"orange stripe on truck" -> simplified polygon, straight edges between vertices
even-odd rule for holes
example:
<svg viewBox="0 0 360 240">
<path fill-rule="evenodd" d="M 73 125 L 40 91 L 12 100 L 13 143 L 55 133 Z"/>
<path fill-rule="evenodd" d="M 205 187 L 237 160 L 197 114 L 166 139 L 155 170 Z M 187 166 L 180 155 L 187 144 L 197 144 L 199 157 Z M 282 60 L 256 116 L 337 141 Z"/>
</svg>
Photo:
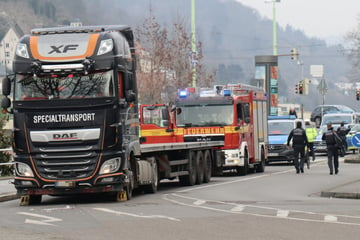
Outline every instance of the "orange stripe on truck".
<svg viewBox="0 0 360 240">
<path fill-rule="evenodd" d="M 92 56 L 94 53 L 98 39 L 100 34 L 96 32 L 96 34 L 90 34 L 87 50 L 85 54 L 76 56 L 66 57 L 47 57 L 40 55 L 38 48 L 38 40 L 39 36 L 31 36 L 30 39 L 30 50 L 34 58 L 40 60 L 45 60 L 43 61 L 50 60 L 64 60 L 83 59 Z"/>
</svg>

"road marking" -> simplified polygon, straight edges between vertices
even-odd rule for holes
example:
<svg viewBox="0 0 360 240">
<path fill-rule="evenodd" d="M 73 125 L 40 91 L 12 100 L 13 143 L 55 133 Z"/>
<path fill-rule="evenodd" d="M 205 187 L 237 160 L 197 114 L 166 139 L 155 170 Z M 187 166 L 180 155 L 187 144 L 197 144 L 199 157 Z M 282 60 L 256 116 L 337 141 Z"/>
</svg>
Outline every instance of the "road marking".
<svg viewBox="0 0 360 240">
<path fill-rule="evenodd" d="M 53 226 L 55 225 L 51 223 L 53 222 L 57 222 L 62 221 L 62 219 L 48 216 L 33 213 L 23 212 L 17 212 L 17 214 L 31 216 L 31 217 L 40 218 L 44 218 L 44 220 L 43 220 L 25 219 L 25 223 L 31 224 L 44 225 Z"/>
<path fill-rule="evenodd" d="M 233 212 L 242 212 L 244 210 L 245 206 L 243 205 L 238 205 L 234 207 L 230 210 Z"/>
<path fill-rule="evenodd" d="M 151 219 L 160 218 L 167 219 L 173 221 L 181 221 L 181 220 L 176 218 L 164 216 L 162 215 L 141 215 L 130 213 L 117 211 L 105 208 L 92 208 L 95 210 L 110 213 L 118 215 L 123 215 L 138 218 L 147 218 Z"/>
<path fill-rule="evenodd" d="M 331 215 L 325 215 L 324 217 L 324 221 L 327 222 L 337 222 L 338 220 L 337 216 Z"/>
<path fill-rule="evenodd" d="M 201 205 L 206 203 L 206 201 L 202 200 L 198 200 L 193 203 L 195 205 Z"/>
<path fill-rule="evenodd" d="M 328 214 L 309 212 L 304 211 L 290 210 L 285 210 L 274 208 L 261 206 L 251 205 L 239 205 L 235 203 L 218 201 L 214 201 L 199 199 L 191 197 L 179 195 L 179 194 L 174 193 L 172 194 L 165 194 L 163 198 L 165 200 L 176 204 L 190 207 L 195 208 L 204 209 L 212 211 L 222 212 L 236 214 L 240 214 L 252 216 L 272 218 L 281 218 L 289 220 L 301 221 L 308 222 L 328 223 L 345 225 L 360 226 L 360 223 L 347 222 L 343 221 L 344 222 L 338 221 L 338 216 Z M 236 209 L 240 210 L 241 208 L 240 206 L 244 207 L 244 209 L 248 207 L 253 208 L 267 210 L 274 210 L 274 214 L 253 213 L 248 211 L 246 212 L 240 211 L 236 211 Z M 202 201 L 221 204 L 223 207 L 219 208 L 204 205 L 194 205 L 193 203 L 197 201 Z M 303 217 L 289 217 L 290 213 L 301 213 L 309 216 L 309 218 Z M 323 220 L 314 219 L 312 218 L 314 215 L 323 216 Z M 358 219 L 358 216 L 354 216 L 338 215 L 352 219 Z M 225 206 L 235 206 L 230 209 L 224 209 L 224 205 Z M 186 204 L 185 200 L 190 200 L 192 201 Z M 174 199 L 170 197 L 174 197 L 180 200 Z M 185 199 L 182 201 L 179 199 Z"/>
<path fill-rule="evenodd" d="M 286 218 L 288 217 L 289 213 L 289 211 L 287 210 L 278 210 L 277 213 L 277 217 Z"/>
</svg>

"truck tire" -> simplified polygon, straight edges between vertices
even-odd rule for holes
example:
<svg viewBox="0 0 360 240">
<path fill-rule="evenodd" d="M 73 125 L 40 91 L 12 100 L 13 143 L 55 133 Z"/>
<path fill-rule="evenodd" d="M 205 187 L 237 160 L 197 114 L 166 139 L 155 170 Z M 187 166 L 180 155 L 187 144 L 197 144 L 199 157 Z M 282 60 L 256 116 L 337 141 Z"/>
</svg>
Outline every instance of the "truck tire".
<svg viewBox="0 0 360 240">
<path fill-rule="evenodd" d="M 184 175 L 179 177 L 180 183 L 185 186 L 192 186 L 195 184 L 196 180 L 196 156 L 194 152 L 192 151 L 190 151 L 188 155 L 189 155 L 188 163 L 187 165 L 188 175 Z"/>
<path fill-rule="evenodd" d="M 204 179 L 204 158 L 203 154 L 201 150 L 198 150 L 196 154 L 196 184 L 202 184 Z"/>
<path fill-rule="evenodd" d="M 160 183 L 159 177 L 159 173 L 157 163 L 155 160 L 152 164 L 153 178 L 151 184 L 145 185 L 143 187 L 144 192 L 147 193 L 156 193 L 158 189 L 159 181 Z"/>
<path fill-rule="evenodd" d="M 245 175 L 248 173 L 249 165 L 249 161 L 248 154 L 247 150 L 245 150 L 244 157 L 244 165 L 245 166 L 239 167 L 236 168 L 238 175 L 244 176 Z"/>
<path fill-rule="evenodd" d="M 204 177 L 203 182 L 206 183 L 210 182 L 212 170 L 212 165 L 211 156 L 209 150 L 205 150 L 204 153 Z"/>
<path fill-rule="evenodd" d="M 265 154 L 264 149 L 261 149 L 261 160 L 259 164 L 257 165 L 256 166 L 256 172 L 264 172 L 265 168 Z"/>
</svg>

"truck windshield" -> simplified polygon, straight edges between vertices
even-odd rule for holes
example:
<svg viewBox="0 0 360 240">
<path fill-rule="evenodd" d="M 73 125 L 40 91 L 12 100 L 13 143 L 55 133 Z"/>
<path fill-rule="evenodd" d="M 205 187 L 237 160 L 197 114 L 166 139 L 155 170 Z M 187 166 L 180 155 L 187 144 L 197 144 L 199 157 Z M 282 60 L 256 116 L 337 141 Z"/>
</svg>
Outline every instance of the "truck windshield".
<svg viewBox="0 0 360 240">
<path fill-rule="evenodd" d="M 234 113 L 233 112 L 233 105 L 208 105 L 198 106 L 200 105 L 193 106 L 187 105 L 185 106 L 181 106 L 177 112 L 176 124 L 178 127 L 191 126 L 197 127 L 208 126 L 219 126 L 232 125 Z"/>
<path fill-rule="evenodd" d="M 112 71 L 108 71 L 104 72 L 99 72 L 86 75 L 78 74 L 80 75 L 71 74 L 64 76 L 53 75 L 49 76 L 17 75 L 15 83 L 15 100 L 21 101 L 42 100 L 58 99 L 81 98 L 93 98 L 110 97 L 114 96 L 114 90 L 113 75 Z"/>
</svg>

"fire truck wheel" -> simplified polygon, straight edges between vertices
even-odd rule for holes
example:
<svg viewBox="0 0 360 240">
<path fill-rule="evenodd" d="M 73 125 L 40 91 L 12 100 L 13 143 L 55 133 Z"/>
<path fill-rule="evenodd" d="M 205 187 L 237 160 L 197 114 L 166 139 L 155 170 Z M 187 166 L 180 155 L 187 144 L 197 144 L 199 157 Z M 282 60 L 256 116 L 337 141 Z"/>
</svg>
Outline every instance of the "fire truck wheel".
<svg viewBox="0 0 360 240">
<path fill-rule="evenodd" d="M 205 150 L 204 155 L 204 178 L 203 182 L 206 183 L 210 182 L 212 170 L 212 165 L 210 152 L 207 150 Z"/>
<path fill-rule="evenodd" d="M 188 169 L 188 175 L 184 175 L 179 177 L 180 183 L 185 186 L 192 186 L 195 184 L 196 180 L 196 157 L 194 152 L 190 150 L 189 155 L 189 161 L 187 169 Z"/>
<path fill-rule="evenodd" d="M 245 150 L 244 157 L 244 166 L 240 167 L 238 167 L 236 168 L 238 175 L 244 176 L 245 175 L 248 173 L 249 163 L 248 154 L 247 150 Z"/>
<path fill-rule="evenodd" d="M 265 154 L 263 148 L 261 151 L 261 161 L 256 167 L 256 171 L 259 172 L 264 172 L 265 168 Z"/>
<path fill-rule="evenodd" d="M 204 159 L 202 151 L 198 150 L 196 154 L 196 184 L 200 184 L 203 183 L 204 175 Z"/>
</svg>

